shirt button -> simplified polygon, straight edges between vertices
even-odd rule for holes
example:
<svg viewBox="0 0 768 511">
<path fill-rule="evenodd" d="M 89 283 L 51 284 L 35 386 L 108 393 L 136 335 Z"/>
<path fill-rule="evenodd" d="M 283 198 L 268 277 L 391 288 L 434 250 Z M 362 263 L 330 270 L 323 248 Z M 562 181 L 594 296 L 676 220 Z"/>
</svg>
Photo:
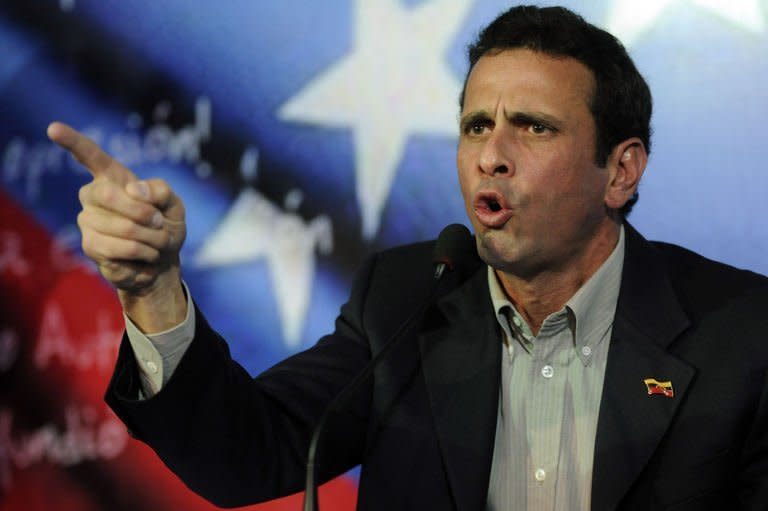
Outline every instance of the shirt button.
<svg viewBox="0 0 768 511">
<path fill-rule="evenodd" d="M 512 319 L 514 324 L 519 327 L 523 324 L 522 323 L 519 317 L 514 315 Z"/>
<path fill-rule="evenodd" d="M 146 362 L 146 366 L 149 371 L 155 375 L 158 371 L 158 367 L 156 363 L 150 360 Z"/>
<path fill-rule="evenodd" d="M 590 356 L 592 353 L 592 351 L 590 347 L 588 346 L 584 346 L 583 348 L 582 346 L 581 353 L 585 356 Z"/>
<path fill-rule="evenodd" d="M 541 369 L 541 373 L 543 377 L 548 378 L 552 378 L 554 374 L 554 370 L 552 366 L 548 365 L 546 365 Z"/>
<path fill-rule="evenodd" d="M 534 477 L 537 482 L 543 482 L 546 478 L 546 471 L 540 468 L 535 471 Z"/>
</svg>

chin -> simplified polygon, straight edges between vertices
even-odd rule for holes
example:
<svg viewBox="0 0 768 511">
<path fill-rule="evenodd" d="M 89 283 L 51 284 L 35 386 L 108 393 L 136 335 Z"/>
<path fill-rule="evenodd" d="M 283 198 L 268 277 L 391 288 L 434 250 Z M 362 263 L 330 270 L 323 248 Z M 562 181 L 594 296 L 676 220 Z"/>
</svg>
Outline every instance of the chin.
<svg viewBox="0 0 768 511">
<path fill-rule="evenodd" d="M 479 256 L 486 264 L 499 271 L 516 275 L 521 278 L 528 278 L 535 275 L 541 268 L 541 262 L 535 255 L 536 251 L 530 245 L 526 247 L 520 240 L 500 231 L 488 231 L 476 236 L 477 249 Z"/>
<path fill-rule="evenodd" d="M 513 264 L 516 257 L 514 248 L 516 244 L 508 235 L 500 231 L 494 230 L 485 230 L 476 233 L 476 238 L 477 250 L 480 257 L 486 264 L 498 269 L 503 269 Z"/>
</svg>

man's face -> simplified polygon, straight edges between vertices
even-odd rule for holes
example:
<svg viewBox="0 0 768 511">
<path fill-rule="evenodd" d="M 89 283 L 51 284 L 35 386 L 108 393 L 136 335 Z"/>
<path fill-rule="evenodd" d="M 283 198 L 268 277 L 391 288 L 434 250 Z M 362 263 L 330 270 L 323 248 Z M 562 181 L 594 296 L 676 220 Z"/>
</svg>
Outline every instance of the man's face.
<svg viewBox="0 0 768 511">
<path fill-rule="evenodd" d="M 594 244 L 616 226 L 611 224 L 604 201 L 609 173 L 595 163 L 596 128 L 589 107 L 594 88 L 594 79 L 591 70 L 573 58 L 557 58 L 525 49 L 514 49 L 484 56 L 476 63 L 467 81 L 462 112 L 457 160 L 459 178 L 467 212 L 475 231 L 480 256 L 493 267 L 522 277 L 533 276 L 543 271 L 566 271 L 573 262 L 584 262 Z"/>
</svg>

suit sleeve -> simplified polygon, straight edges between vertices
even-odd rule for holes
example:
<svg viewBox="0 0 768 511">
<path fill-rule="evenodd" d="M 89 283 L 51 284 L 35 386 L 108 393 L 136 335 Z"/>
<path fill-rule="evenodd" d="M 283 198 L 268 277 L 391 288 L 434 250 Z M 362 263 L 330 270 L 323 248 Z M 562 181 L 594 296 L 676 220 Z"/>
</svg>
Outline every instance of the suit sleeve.
<svg viewBox="0 0 768 511">
<path fill-rule="evenodd" d="M 741 463 L 743 468 L 739 476 L 739 495 L 741 503 L 740 509 L 754 511 L 768 509 L 768 369 L 765 373 L 761 397 L 750 432 L 745 441 L 745 448 Z"/>
<path fill-rule="evenodd" d="M 232 357 L 226 343 L 211 327 L 198 309 L 195 337 L 168 383 L 152 398 L 139 401 L 140 378 L 135 358 L 126 339 L 122 341 L 115 370 L 107 391 L 106 400 L 136 438 L 150 445 L 167 465 L 193 490 L 217 505 L 226 507 L 250 504 L 283 496 L 303 489 L 306 454 L 312 431 L 327 404 L 360 370 L 371 357 L 362 317 L 375 260 L 369 259 L 358 274 L 349 300 L 342 308 L 333 333 L 323 338 L 313 347 L 289 358 L 253 379 Z M 371 388 L 365 388 L 354 399 L 348 411 L 332 417 L 328 433 L 324 435 L 319 452 L 320 480 L 327 480 L 360 463 L 365 439 Z"/>
</svg>

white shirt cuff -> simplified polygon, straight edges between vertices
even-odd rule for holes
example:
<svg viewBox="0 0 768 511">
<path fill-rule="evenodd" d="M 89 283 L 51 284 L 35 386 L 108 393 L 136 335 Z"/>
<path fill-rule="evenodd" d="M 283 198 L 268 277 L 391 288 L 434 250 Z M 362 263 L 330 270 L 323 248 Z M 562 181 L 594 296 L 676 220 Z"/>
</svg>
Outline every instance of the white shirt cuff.
<svg viewBox="0 0 768 511">
<path fill-rule="evenodd" d="M 195 329 L 195 313 L 190 293 L 186 284 L 182 282 L 187 299 L 187 311 L 185 319 L 179 324 L 172 328 L 162 332 L 146 335 L 123 313 L 127 336 L 138 364 L 143 392 L 143 397 L 150 397 L 159 392 L 163 385 L 169 380 L 194 337 Z"/>
</svg>

